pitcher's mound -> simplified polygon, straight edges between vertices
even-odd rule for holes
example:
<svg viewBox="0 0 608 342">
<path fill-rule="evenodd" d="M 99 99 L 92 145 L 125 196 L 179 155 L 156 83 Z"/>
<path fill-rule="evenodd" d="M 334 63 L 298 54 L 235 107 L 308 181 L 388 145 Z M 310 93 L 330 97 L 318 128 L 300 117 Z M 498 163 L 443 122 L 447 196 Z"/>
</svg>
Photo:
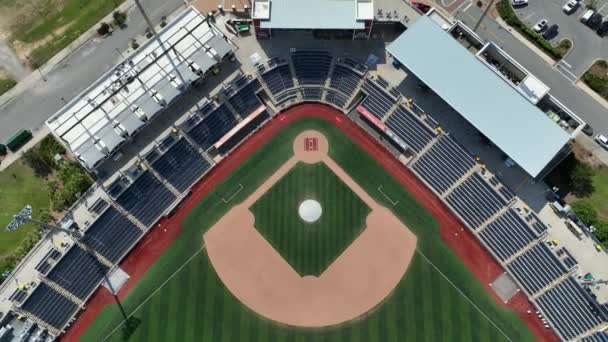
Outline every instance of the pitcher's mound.
<svg viewBox="0 0 608 342">
<path fill-rule="evenodd" d="M 319 202 L 310 199 L 302 202 L 298 209 L 298 213 L 301 219 L 308 223 L 312 223 L 318 220 L 321 216 L 322 212 L 322 208 Z"/>
</svg>

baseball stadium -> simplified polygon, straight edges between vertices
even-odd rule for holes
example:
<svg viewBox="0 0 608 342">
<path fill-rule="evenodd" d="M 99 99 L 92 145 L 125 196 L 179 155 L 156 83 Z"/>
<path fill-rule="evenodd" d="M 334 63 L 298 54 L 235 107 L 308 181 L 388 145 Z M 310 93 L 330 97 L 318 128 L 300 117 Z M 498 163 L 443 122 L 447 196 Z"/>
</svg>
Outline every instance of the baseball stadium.
<svg viewBox="0 0 608 342">
<path fill-rule="evenodd" d="M 204 16 L 189 6 L 151 38 L 45 122 L 53 134 L 97 181 L 60 222 L 60 235 L 44 240 L 29 257 L 35 276 L 18 280 L 29 284 L 27 289 L 12 281 L 1 285 L 10 295 L 11 310 L 0 323 L 23 318 L 63 341 L 505 341 L 597 341 L 608 320 L 608 306 L 599 304 L 573 277 L 578 262 L 563 246 L 555 249 L 547 244 L 547 225 L 463 143 L 371 64 L 352 54 L 337 54 L 334 49 L 304 48 L 249 50 L 238 37 L 230 38 L 218 22 L 222 17 Z M 568 135 L 552 122 L 543 127 L 553 139 L 543 158 L 527 165 L 536 175 L 547 169 L 563 151 Z M 452 42 L 451 34 L 423 14 L 399 39 L 419 38 L 417 27 Z M 410 40 L 381 49 L 395 51 L 413 74 L 430 75 L 407 57 Z M 523 164 L 535 156 L 516 149 L 511 156 Z M 514 99 L 518 108 L 535 114 L 533 105 Z M 474 57 L 456 42 L 463 59 Z M 521 140 L 539 139 L 521 130 Z M 272 38 L 292 33 L 276 29 Z M 547 124 L 542 120 L 530 120 L 530 126 Z M 504 82 L 486 75 L 483 82 Z M 368 27 L 359 21 L 352 29 Z"/>
</svg>

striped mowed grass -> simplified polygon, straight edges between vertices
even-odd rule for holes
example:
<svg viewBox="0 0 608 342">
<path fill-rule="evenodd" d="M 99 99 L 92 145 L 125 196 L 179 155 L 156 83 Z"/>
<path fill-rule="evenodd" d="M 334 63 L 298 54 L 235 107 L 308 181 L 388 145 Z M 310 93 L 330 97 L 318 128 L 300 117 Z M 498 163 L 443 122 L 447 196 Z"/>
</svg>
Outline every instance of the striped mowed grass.
<svg viewBox="0 0 608 342">
<path fill-rule="evenodd" d="M 365 221 L 371 210 L 325 163 L 307 164 L 299 162 L 250 208 L 255 217 L 255 227 L 301 276 L 310 275 L 319 276 L 354 240 L 365 227 Z M 298 207 L 304 200 L 315 200 L 321 204 L 322 210 L 321 216 L 317 221 L 309 223 L 299 218 Z"/>
<path fill-rule="evenodd" d="M 406 341 L 533 341 L 534 337 L 515 313 L 496 304 L 467 268 L 441 239 L 435 219 L 377 163 L 331 124 L 321 119 L 307 118 L 294 122 L 261 148 L 228 177 L 189 214 L 185 221 L 182 233 L 174 243 L 156 262 L 122 302 L 126 312 L 139 320 L 140 324 L 129 337 L 128 341 L 227 341 L 250 341 L 254 342 L 279 341 L 353 341 L 357 342 Z M 386 301 L 361 318 L 341 325 L 320 329 L 306 329 L 284 326 L 262 318 L 242 305 L 223 285 L 214 271 L 201 245 L 203 233 L 233 206 L 246 198 L 292 155 L 291 142 L 300 132 L 310 129 L 320 131 L 328 138 L 330 146 L 329 154 L 344 170 L 378 202 L 391 209 L 418 237 L 418 249 L 428 260 L 416 253 L 405 276 Z M 82 341 L 122 341 L 124 336 L 119 325 L 122 321 L 120 312 L 114 304 L 105 308 L 83 337 Z M 239 183 L 243 188 L 228 204 L 221 199 L 232 192 Z M 393 206 L 377 189 L 379 185 L 397 205 Z"/>
</svg>

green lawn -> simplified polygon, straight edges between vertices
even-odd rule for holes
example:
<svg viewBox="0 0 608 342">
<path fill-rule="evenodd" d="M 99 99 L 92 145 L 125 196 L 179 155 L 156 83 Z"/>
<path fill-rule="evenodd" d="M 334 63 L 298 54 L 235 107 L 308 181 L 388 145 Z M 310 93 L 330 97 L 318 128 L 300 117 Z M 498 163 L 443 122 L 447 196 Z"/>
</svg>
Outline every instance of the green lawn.
<svg viewBox="0 0 608 342">
<path fill-rule="evenodd" d="M 34 225 L 29 224 L 17 231 L 8 233 L 5 228 L 12 218 L 13 215 L 23 208 L 26 204 L 30 204 L 37 210 L 46 209 L 50 208 L 51 201 L 47 185 L 43 179 L 36 177 L 31 169 L 20 162 L 16 162 L 0 173 L 0 203 L 2 203 L 0 211 L 0 257 L 5 256 L 16 249 L 28 233 L 36 228 Z M 37 215 L 38 210 L 33 213 Z"/>
<path fill-rule="evenodd" d="M 608 221 L 608 167 L 601 167 L 594 169 L 593 184 L 595 189 L 592 195 L 588 199 L 584 199 L 585 201 L 589 201 L 597 211 L 599 218 L 605 221 Z"/>
<path fill-rule="evenodd" d="M 55 1 L 51 0 L 34 0 L 36 10 L 24 15 L 20 24 L 16 26 L 17 30 L 14 33 L 14 38 L 28 44 L 38 42 L 51 37 L 49 41 L 34 49 L 29 56 L 36 66 L 42 65 L 57 53 L 74 41 L 83 33 L 95 25 L 103 18 L 114 10 L 124 0 L 92 0 L 88 1 L 76 0 Z"/>
<path fill-rule="evenodd" d="M 134 341 L 347 341 L 363 342 L 390 341 L 506 341 L 504 334 L 513 341 L 533 341 L 533 336 L 516 314 L 497 305 L 438 235 L 437 221 L 382 168 L 331 124 L 318 119 L 304 119 L 291 124 L 245 162 L 197 206 L 185 220 L 183 232 L 174 243 L 145 274 L 122 302 L 125 310 L 141 322 L 129 340 Z M 330 156 L 377 201 L 392 208 L 394 212 L 418 237 L 418 249 L 437 267 L 497 325 L 497 329 L 472 305 L 420 254 L 416 255 L 405 276 L 391 296 L 377 308 L 361 319 L 326 329 L 302 329 L 283 326 L 262 318 L 241 305 L 225 288 L 216 276 L 200 243 L 203 232 L 228 211 L 230 206 L 243 200 L 292 155 L 291 142 L 298 133 L 309 128 L 324 132 L 330 143 Z M 105 308 L 83 337 L 82 341 L 98 341 L 109 335 L 121 320 L 118 308 L 112 305 Z M 396 207 L 389 206 L 384 197 L 375 189 L 380 185 L 389 192 L 393 201 L 400 201 Z M 238 182 L 244 187 L 228 205 L 221 200 L 225 194 L 231 194 Z M 119 328 L 109 337 L 110 341 L 120 341 L 123 337 Z"/>
<path fill-rule="evenodd" d="M 370 211 L 369 207 L 323 163 L 309 164 L 299 162 L 249 209 L 255 214 L 255 226 L 292 267 L 301 275 L 320 275 L 354 240 L 364 228 L 365 220 Z M 298 207 L 301 202 L 308 199 L 317 200 L 322 206 L 322 216 L 315 223 L 307 223 L 298 217 Z"/>
<path fill-rule="evenodd" d="M 6 79 L 0 78 L 0 96 L 14 87 L 17 83 L 15 80 L 10 79 Z"/>
</svg>

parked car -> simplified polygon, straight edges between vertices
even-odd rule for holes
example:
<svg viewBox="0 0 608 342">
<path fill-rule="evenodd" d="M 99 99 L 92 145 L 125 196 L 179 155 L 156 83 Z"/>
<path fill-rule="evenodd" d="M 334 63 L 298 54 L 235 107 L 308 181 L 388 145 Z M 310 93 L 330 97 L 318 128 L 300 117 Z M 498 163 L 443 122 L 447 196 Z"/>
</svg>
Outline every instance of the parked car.
<svg viewBox="0 0 608 342">
<path fill-rule="evenodd" d="M 580 20 L 582 23 L 586 23 L 593 15 L 596 12 L 593 10 L 589 9 L 581 16 Z"/>
<path fill-rule="evenodd" d="M 587 20 L 586 24 L 587 26 L 593 29 L 597 29 L 601 24 L 603 19 L 601 14 L 599 13 L 595 13 Z"/>
<path fill-rule="evenodd" d="M 608 138 L 605 136 L 601 134 L 600 134 L 595 137 L 596 142 L 601 146 L 606 149 L 608 149 Z"/>
<path fill-rule="evenodd" d="M 570 14 L 574 12 L 578 7 L 579 5 L 579 1 L 577 0 L 569 0 L 562 8 L 562 9 L 566 14 Z"/>
<path fill-rule="evenodd" d="M 546 19 L 541 19 L 537 24 L 533 26 L 533 30 L 538 33 L 539 33 L 546 29 L 548 25 L 548 20 Z"/>
<path fill-rule="evenodd" d="M 608 20 L 606 19 L 604 19 L 604 20 L 596 31 L 598 35 L 602 37 L 606 35 L 608 32 Z"/>
<path fill-rule="evenodd" d="M 528 0 L 512 0 L 512 6 L 515 7 L 522 7 L 528 5 Z"/>
<path fill-rule="evenodd" d="M 586 134 L 588 136 L 592 136 L 594 132 L 592 127 L 588 124 L 585 124 L 585 125 L 582 130 L 584 134 Z"/>
<path fill-rule="evenodd" d="M 558 25 L 554 24 L 553 23 L 542 35 L 544 39 L 549 40 L 555 38 L 558 34 Z"/>
</svg>

